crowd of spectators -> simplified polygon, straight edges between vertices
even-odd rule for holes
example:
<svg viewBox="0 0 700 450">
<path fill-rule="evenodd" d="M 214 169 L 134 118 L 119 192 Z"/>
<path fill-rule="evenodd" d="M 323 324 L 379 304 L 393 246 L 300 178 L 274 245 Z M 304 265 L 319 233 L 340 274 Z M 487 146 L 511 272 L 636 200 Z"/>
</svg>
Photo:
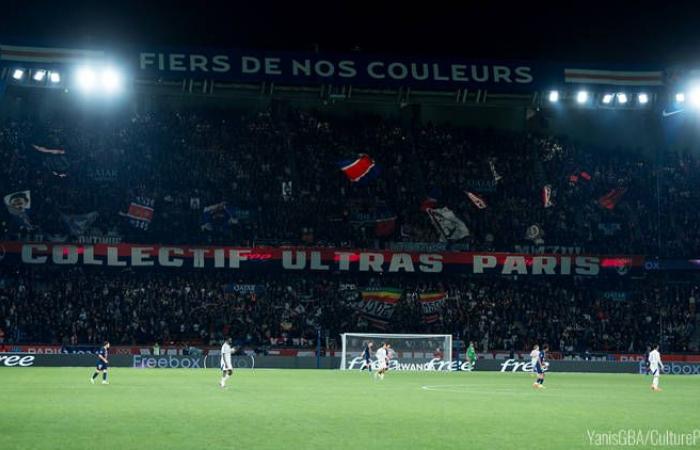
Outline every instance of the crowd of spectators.
<svg viewBox="0 0 700 450">
<path fill-rule="evenodd" d="M 386 275 L 378 279 L 365 276 L 316 274 L 232 275 L 225 271 L 173 271 L 105 270 L 94 268 L 57 268 L 5 269 L 0 287 L 0 326 L 7 342 L 41 342 L 63 344 L 95 344 L 106 338 L 117 344 L 190 343 L 215 345 L 225 336 L 232 336 L 237 344 L 256 347 L 277 346 L 314 346 L 318 328 L 332 342 L 338 342 L 339 333 L 350 331 L 377 331 L 373 321 L 363 311 L 360 292 L 369 287 L 390 287 L 402 289 L 402 297 L 383 331 L 398 333 L 451 333 L 464 339 L 476 341 L 481 350 L 522 350 L 537 342 L 549 342 L 553 350 L 568 352 L 600 351 L 641 352 L 652 341 L 661 340 L 666 351 L 690 351 L 695 325 L 695 300 L 700 288 L 692 284 L 673 284 L 661 279 L 602 281 L 567 279 L 519 279 L 500 277 L 472 278 L 423 278 L 410 275 Z M 425 323 L 417 293 L 441 291 L 449 295 L 436 323 Z"/>
<path fill-rule="evenodd" d="M 0 155 L 5 163 L 0 168 L 3 194 L 31 190 L 31 230 L 5 213 L 1 233 L 7 238 L 74 239 L 61 214 L 100 214 L 84 235 L 117 237 L 129 242 L 210 243 L 246 244 L 268 242 L 377 248 L 399 241 L 435 243 L 441 238 L 420 206 L 428 197 L 453 210 L 469 229 L 471 235 L 459 242 L 460 248 L 511 251 L 518 245 L 537 244 L 579 247 L 590 254 L 598 252 L 668 256 L 694 256 L 700 247 L 699 210 L 691 206 L 696 202 L 700 158 L 690 154 L 669 154 L 652 163 L 640 152 L 585 147 L 551 137 L 524 133 L 425 125 L 411 130 L 375 116 L 332 119 L 300 111 L 247 113 L 209 112 L 171 112 L 99 118 L 65 116 L 0 122 Z M 356 158 L 359 153 L 368 153 L 382 170 L 379 177 L 367 183 L 350 183 L 339 170 L 338 161 Z M 135 228 L 121 214 L 139 197 L 154 200 L 154 217 L 148 229 Z M 627 190 L 613 209 L 602 208 L 596 200 L 617 187 Z M 226 201 L 221 220 L 207 226 L 203 208 Z M 375 234 L 375 219 L 396 216 L 396 229 Z M 544 185 L 552 186 L 554 205 L 545 209 L 541 198 Z M 465 190 L 481 196 L 489 206 L 480 210 L 468 200 Z M 65 150 L 65 155 L 50 155 L 33 150 L 33 145 Z M 535 224 L 541 232 L 526 238 L 526 231 Z M 282 183 L 291 187 L 283 192 Z"/>
<path fill-rule="evenodd" d="M 470 236 L 448 245 L 480 250 L 509 251 L 527 244 L 578 247 L 587 253 L 697 256 L 700 240 L 697 188 L 700 158 L 691 154 L 667 154 L 652 162 L 639 152 L 592 148 L 552 137 L 525 133 L 426 125 L 410 129 L 379 117 L 330 118 L 302 111 L 239 113 L 209 110 L 96 117 L 63 116 L 0 121 L 0 185 L 3 195 L 28 190 L 32 193 L 27 222 L 2 211 L 2 239 L 70 241 L 80 238 L 64 217 L 94 213 L 82 237 L 129 242 L 188 244 L 281 244 L 381 248 L 403 242 L 436 244 L 441 238 L 421 206 L 427 201 L 451 208 L 470 230 Z M 95 343 L 106 337 L 119 344 L 187 341 L 211 344 L 226 334 L 247 345 L 307 345 L 321 328 L 333 343 L 341 332 L 371 330 L 373 324 L 360 312 L 358 291 L 370 285 L 400 287 L 404 293 L 386 332 L 449 332 L 478 342 L 481 349 L 523 349 L 535 341 L 548 341 L 555 351 L 605 350 L 639 352 L 654 338 L 661 338 L 667 350 L 689 351 L 694 331 L 696 286 L 671 285 L 658 278 L 626 281 L 622 286 L 573 279 L 445 278 L 439 281 L 412 276 L 388 276 L 381 280 L 343 276 L 271 274 L 254 276 L 215 272 L 122 271 L 81 268 L 28 269 L 4 266 L 0 280 L 0 342 Z M 365 152 L 380 166 L 381 175 L 367 183 L 351 183 L 339 169 L 339 161 L 355 158 Z M 450 293 L 438 323 L 424 324 L 415 293 L 437 288 Z M 152 199 L 154 212 L 150 227 L 135 227 L 124 215 L 132 202 Z M 626 190 L 614 208 L 602 208 L 597 199 L 614 189 Z M 375 220 L 396 216 L 396 227 L 377 234 Z M 467 190 L 481 196 L 488 206 L 480 210 L 466 196 Z M 541 191 L 545 185 L 552 187 L 552 206 L 544 208 Z M 237 292 L 225 287 L 233 284 L 258 286 L 252 291 Z M 66 152 L 55 154 L 38 151 L 33 145 Z M 223 205 L 207 215 L 206 206 Z M 533 224 L 540 231 L 527 235 Z"/>
</svg>

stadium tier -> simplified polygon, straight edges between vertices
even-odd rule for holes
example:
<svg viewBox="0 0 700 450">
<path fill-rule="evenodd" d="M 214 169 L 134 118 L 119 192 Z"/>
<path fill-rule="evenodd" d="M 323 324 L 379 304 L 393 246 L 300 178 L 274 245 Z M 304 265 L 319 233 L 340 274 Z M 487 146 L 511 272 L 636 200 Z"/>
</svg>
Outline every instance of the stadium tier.
<svg viewBox="0 0 700 450">
<path fill-rule="evenodd" d="M 0 320 L 4 343 L 95 344 L 107 334 L 117 345 L 190 341 L 210 346 L 229 333 L 238 344 L 261 349 L 282 345 L 314 346 L 318 327 L 336 348 L 343 331 L 448 332 L 480 343 L 481 349 L 520 350 L 545 339 L 554 350 L 573 354 L 589 351 L 639 352 L 650 342 L 648 326 L 669 351 L 697 350 L 694 278 L 661 270 L 679 262 L 692 269 L 692 260 L 656 259 L 660 257 L 693 257 L 700 247 L 695 202 L 700 160 L 691 153 L 665 155 L 661 165 L 639 153 L 607 150 L 541 134 L 427 124 L 408 128 L 376 115 L 346 119 L 290 108 L 285 111 L 237 113 L 203 109 L 84 118 L 68 112 L 53 117 L 7 118 L 1 123 L 0 146 L 5 204 Z M 373 306 L 387 300 L 370 296 L 372 288 L 395 291 L 395 301 L 378 313 Z M 211 245 L 197 255 L 189 247 Z M 425 296 L 441 295 L 437 302 L 422 301 Z"/>
</svg>

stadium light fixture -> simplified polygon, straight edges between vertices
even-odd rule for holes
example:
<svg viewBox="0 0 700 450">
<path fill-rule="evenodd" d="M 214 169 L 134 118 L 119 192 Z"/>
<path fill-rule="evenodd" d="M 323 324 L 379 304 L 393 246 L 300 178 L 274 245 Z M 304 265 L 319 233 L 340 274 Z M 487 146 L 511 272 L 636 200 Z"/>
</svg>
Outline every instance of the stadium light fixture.
<svg viewBox="0 0 700 450">
<path fill-rule="evenodd" d="M 61 77 L 59 72 L 58 72 L 53 71 L 49 72 L 49 81 L 54 84 L 60 83 L 61 79 Z"/>
<path fill-rule="evenodd" d="M 557 90 L 553 90 L 549 92 L 548 99 L 550 103 L 554 103 L 558 102 L 559 98 L 559 93 Z"/>
<path fill-rule="evenodd" d="M 684 103 L 685 101 L 685 95 L 683 92 L 679 92 L 675 94 L 675 101 L 678 103 Z"/>
<path fill-rule="evenodd" d="M 13 71 L 12 78 L 19 81 L 20 79 L 21 81 L 24 76 L 24 70 L 19 68 L 18 68 Z"/>
<path fill-rule="evenodd" d="M 639 93 L 638 96 L 638 103 L 642 105 L 644 105 L 648 103 L 649 99 L 648 94 L 646 93 Z"/>
<path fill-rule="evenodd" d="M 689 101 L 692 107 L 696 108 L 700 107 L 700 87 L 694 87 L 690 90 L 689 95 Z"/>
<path fill-rule="evenodd" d="M 34 81 L 39 82 L 43 81 L 46 77 L 47 71 L 43 69 L 37 69 L 39 70 L 35 70 L 32 77 Z"/>
<path fill-rule="evenodd" d="M 613 94 L 607 93 L 603 95 L 602 102 L 602 103 L 607 105 L 611 103 L 613 99 Z"/>
<path fill-rule="evenodd" d="M 576 99 L 577 103 L 582 104 L 586 103 L 588 100 L 588 92 L 584 90 L 577 92 L 577 94 Z"/>
<path fill-rule="evenodd" d="M 88 93 L 94 90 L 96 86 L 96 75 L 93 69 L 86 67 L 82 67 L 77 70 L 76 75 L 76 79 L 78 88 L 84 92 Z"/>
<path fill-rule="evenodd" d="M 628 100 L 628 98 L 626 94 L 622 92 L 617 94 L 617 100 L 619 104 L 626 104 Z"/>
<path fill-rule="evenodd" d="M 100 79 L 102 87 L 107 94 L 113 94 L 118 92 L 123 88 L 122 78 L 121 74 L 113 68 L 109 67 L 102 70 Z"/>
</svg>

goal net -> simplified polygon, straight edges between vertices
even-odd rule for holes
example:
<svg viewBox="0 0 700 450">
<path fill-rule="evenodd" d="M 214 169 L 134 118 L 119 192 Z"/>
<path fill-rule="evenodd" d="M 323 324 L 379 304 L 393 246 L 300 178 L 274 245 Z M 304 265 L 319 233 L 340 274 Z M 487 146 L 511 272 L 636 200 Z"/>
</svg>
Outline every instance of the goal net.
<svg viewBox="0 0 700 450">
<path fill-rule="evenodd" d="M 390 359 L 389 366 L 390 370 L 434 371 L 443 370 L 452 370 L 452 335 L 390 334 L 346 333 L 341 335 L 342 341 L 341 370 L 359 370 L 364 366 L 363 351 L 367 343 L 373 343 L 371 354 L 371 362 L 374 368 L 377 364 L 375 356 L 376 351 L 384 342 L 391 346 L 389 353 Z"/>
</svg>

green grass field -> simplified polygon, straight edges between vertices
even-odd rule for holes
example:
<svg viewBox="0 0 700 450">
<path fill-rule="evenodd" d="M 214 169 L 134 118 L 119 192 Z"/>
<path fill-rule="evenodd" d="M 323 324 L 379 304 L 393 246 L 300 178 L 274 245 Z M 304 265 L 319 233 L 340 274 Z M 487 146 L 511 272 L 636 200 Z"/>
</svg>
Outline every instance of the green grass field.
<svg viewBox="0 0 700 450">
<path fill-rule="evenodd" d="M 235 373 L 227 390 L 218 388 L 218 370 L 159 370 L 111 369 L 111 385 L 90 385 L 91 368 L 0 369 L 0 449 L 254 449 L 351 449 L 504 448 L 571 449 L 592 447 L 587 431 L 608 432 L 624 429 L 672 431 L 688 433 L 700 428 L 700 377 L 666 376 L 661 381 L 664 392 L 654 393 L 649 390 L 650 378 L 638 375 L 608 375 L 548 373 L 545 391 L 533 391 L 529 373 L 389 373 L 385 380 L 376 382 L 365 373 L 322 370 L 242 370 Z"/>
</svg>

